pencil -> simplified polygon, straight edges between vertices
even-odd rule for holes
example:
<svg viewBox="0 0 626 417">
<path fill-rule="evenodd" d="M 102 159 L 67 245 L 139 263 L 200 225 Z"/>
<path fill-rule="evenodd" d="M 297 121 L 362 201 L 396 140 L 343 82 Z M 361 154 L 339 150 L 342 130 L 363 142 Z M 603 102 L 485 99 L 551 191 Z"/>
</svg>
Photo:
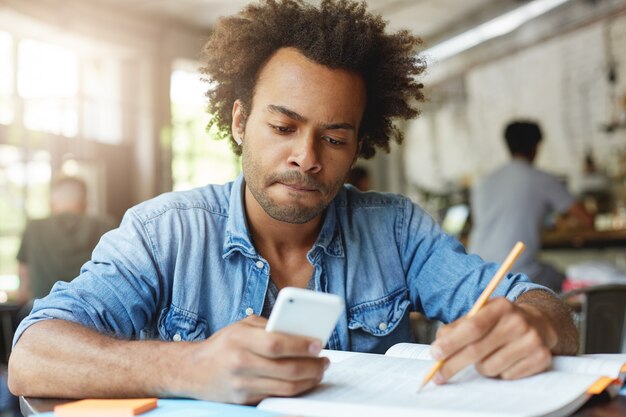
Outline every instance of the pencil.
<svg viewBox="0 0 626 417">
<path fill-rule="evenodd" d="M 484 306 L 489 298 L 504 276 L 505 276 L 526 246 L 523 243 L 518 241 L 515 245 L 493 277 L 488 285 L 483 291 L 469 312 L 466 317 L 471 318 Z M 433 377 L 441 368 L 445 362 L 444 360 L 440 361 L 437 361 L 425 376 L 419 389 L 418 388 L 418 393 L 424 388 Z"/>
</svg>

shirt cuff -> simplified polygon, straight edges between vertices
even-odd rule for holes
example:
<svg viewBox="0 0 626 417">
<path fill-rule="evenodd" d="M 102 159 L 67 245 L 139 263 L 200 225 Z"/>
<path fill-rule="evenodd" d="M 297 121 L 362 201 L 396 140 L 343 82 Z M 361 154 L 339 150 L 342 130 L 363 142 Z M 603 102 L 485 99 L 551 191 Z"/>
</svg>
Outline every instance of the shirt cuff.
<svg viewBox="0 0 626 417">
<path fill-rule="evenodd" d="M 510 290 L 506 295 L 506 298 L 510 301 L 515 302 L 520 296 L 529 291 L 538 290 L 546 292 L 552 295 L 556 298 L 559 296 L 552 290 L 542 285 L 530 282 L 517 282 Z"/>
</svg>

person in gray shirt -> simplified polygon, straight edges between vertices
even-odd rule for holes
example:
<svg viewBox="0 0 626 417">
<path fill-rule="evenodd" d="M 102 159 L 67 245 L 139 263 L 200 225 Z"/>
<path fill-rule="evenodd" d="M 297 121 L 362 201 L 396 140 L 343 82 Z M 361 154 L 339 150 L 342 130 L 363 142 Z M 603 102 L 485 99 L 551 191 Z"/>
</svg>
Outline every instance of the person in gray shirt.
<svg viewBox="0 0 626 417">
<path fill-rule="evenodd" d="M 519 240 L 526 244 L 526 249 L 513 267 L 514 271 L 525 273 L 536 282 L 557 291 L 561 290 L 564 275 L 549 264 L 540 262 L 536 256 L 541 248 L 541 230 L 547 216 L 554 212 L 574 219 L 580 226 L 591 227 L 594 221 L 581 204 L 577 202 L 557 178 L 532 166 L 542 135 L 539 125 L 533 122 L 516 121 L 509 124 L 505 130 L 505 139 L 512 157 L 510 161 L 484 178 L 471 190 L 471 201 L 473 226 L 470 236 L 469 249 L 487 261 L 497 261 L 505 258 L 509 249 Z"/>
</svg>

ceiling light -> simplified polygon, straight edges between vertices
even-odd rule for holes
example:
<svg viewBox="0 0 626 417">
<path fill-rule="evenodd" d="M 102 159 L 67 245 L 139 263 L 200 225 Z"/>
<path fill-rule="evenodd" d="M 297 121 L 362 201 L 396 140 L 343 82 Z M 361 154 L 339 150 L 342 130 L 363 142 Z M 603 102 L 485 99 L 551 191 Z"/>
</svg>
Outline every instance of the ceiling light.
<svg viewBox="0 0 626 417">
<path fill-rule="evenodd" d="M 473 28 L 454 37 L 442 42 L 422 52 L 429 60 L 440 61 L 466 50 L 486 41 L 511 32 L 527 22 L 561 5 L 570 0 L 535 0 Z"/>
</svg>

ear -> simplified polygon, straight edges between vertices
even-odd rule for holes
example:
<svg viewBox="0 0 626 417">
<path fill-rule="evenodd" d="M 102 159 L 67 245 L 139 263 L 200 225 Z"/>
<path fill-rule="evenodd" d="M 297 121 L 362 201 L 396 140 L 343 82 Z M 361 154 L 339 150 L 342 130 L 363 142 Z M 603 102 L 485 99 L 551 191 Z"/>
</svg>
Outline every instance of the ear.
<svg viewBox="0 0 626 417">
<path fill-rule="evenodd" d="M 232 113 L 232 117 L 231 132 L 234 139 L 237 144 L 241 145 L 244 134 L 244 127 L 245 117 L 244 113 L 243 106 L 240 100 L 236 100 L 233 104 Z"/>
</svg>

